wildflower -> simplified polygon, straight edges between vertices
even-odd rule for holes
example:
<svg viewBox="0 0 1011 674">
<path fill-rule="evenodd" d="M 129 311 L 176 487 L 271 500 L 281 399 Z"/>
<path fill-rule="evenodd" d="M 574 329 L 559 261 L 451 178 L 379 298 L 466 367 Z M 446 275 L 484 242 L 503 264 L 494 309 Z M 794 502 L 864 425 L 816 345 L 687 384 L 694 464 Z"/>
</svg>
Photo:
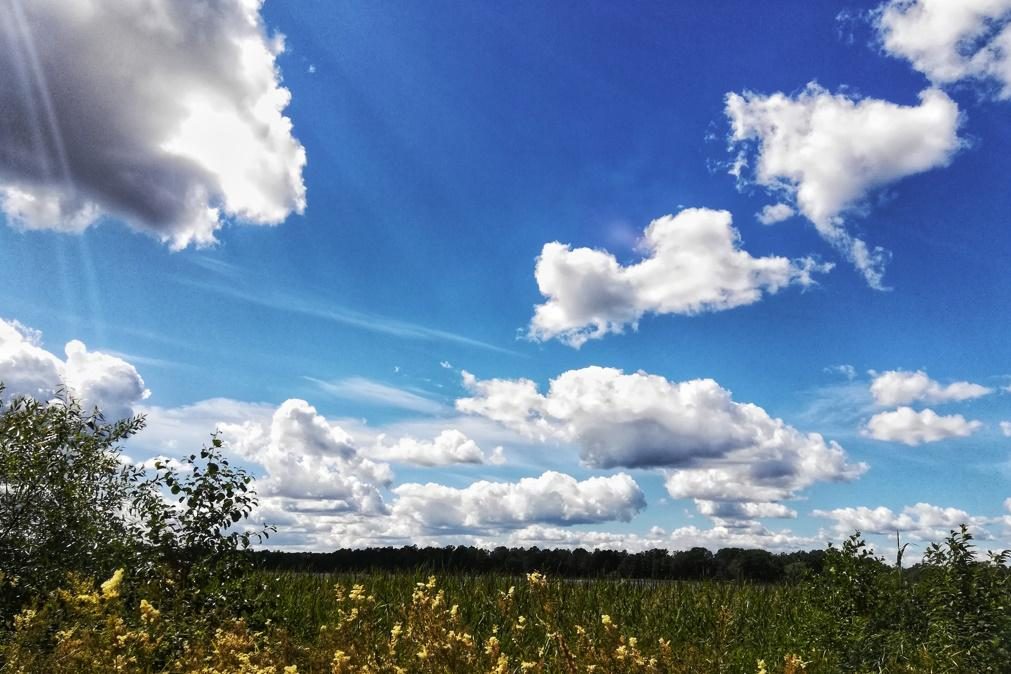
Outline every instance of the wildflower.
<svg viewBox="0 0 1011 674">
<path fill-rule="evenodd" d="M 29 608 L 24 610 L 15 617 L 15 630 L 22 630 L 28 628 L 34 621 L 38 612 L 34 609 Z"/>
<path fill-rule="evenodd" d="M 422 646 L 421 650 L 417 652 L 416 656 L 423 661 L 429 657 L 429 654 L 426 646 Z"/>
<path fill-rule="evenodd" d="M 604 626 L 609 628 L 613 626 L 613 622 L 609 614 L 602 614 L 601 617 L 601 622 Z"/>
<path fill-rule="evenodd" d="M 499 640 L 495 635 L 489 637 L 485 645 L 484 652 L 488 655 L 493 656 L 499 652 L 500 644 Z"/>
<path fill-rule="evenodd" d="M 146 599 L 142 599 L 140 603 L 140 608 L 141 618 L 143 622 L 148 624 L 156 622 L 160 616 L 160 611 L 158 610 L 151 604 Z"/>
<path fill-rule="evenodd" d="M 290 666 L 285 666 L 283 670 L 283 674 L 298 674 L 297 669 L 297 665 L 288 665 Z"/>
<path fill-rule="evenodd" d="M 331 663 L 331 668 L 333 672 L 342 672 L 345 664 L 349 662 L 351 658 L 345 654 L 344 650 L 336 650 Z"/>
<path fill-rule="evenodd" d="M 525 661 L 521 661 L 521 671 L 528 671 L 533 669 L 537 667 L 537 663 L 533 662 Z"/>
<path fill-rule="evenodd" d="M 366 596 L 366 592 L 364 586 L 360 584 L 354 584 L 352 589 L 348 596 L 351 600 L 356 601 L 360 601 L 364 600 Z"/>
<path fill-rule="evenodd" d="M 535 571 L 527 574 L 527 580 L 530 585 L 536 587 L 543 587 L 547 585 L 547 577 L 543 574 Z"/>
<path fill-rule="evenodd" d="M 762 659 L 757 659 L 757 670 L 756 674 L 768 674 L 765 661 Z"/>
<path fill-rule="evenodd" d="M 113 576 L 101 584 L 101 589 L 103 598 L 108 599 L 112 599 L 119 596 L 119 587 L 123 579 L 124 572 L 122 568 L 115 570 Z"/>
</svg>

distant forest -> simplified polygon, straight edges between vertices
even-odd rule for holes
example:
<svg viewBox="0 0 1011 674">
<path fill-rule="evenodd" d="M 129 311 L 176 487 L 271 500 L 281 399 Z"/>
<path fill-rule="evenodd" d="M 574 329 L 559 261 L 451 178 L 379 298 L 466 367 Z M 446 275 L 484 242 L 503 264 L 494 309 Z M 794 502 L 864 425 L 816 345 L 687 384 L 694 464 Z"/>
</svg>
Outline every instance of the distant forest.
<svg viewBox="0 0 1011 674">
<path fill-rule="evenodd" d="M 799 580 L 812 573 L 820 573 L 825 555 L 825 550 L 802 551 L 776 554 L 760 549 L 725 548 L 714 553 L 700 546 L 680 552 L 657 549 L 635 553 L 617 550 L 514 548 L 499 547 L 492 550 L 466 546 L 424 547 L 407 546 L 399 548 L 338 549 L 332 552 L 301 552 L 257 551 L 252 553 L 259 567 L 266 570 L 324 573 L 414 571 L 442 574 L 494 574 L 517 575 L 537 571 L 564 578 L 601 578 L 695 580 L 708 579 L 743 580 L 766 583 Z"/>
</svg>

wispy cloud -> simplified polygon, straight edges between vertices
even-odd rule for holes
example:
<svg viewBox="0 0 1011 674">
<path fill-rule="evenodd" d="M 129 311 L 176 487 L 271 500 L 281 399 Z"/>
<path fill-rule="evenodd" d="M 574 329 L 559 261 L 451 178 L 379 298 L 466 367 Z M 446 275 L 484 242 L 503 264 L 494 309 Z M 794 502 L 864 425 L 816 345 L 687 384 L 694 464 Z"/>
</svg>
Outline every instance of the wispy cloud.
<svg viewBox="0 0 1011 674">
<path fill-rule="evenodd" d="M 333 381 L 327 381 L 306 376 L 305 379 L 314 383 L 323 391 L 335 397 L 347 400 L 352 400 L 428 414 L 437 414 L 446 412 L 449 408 L 443 404 L 417 393 L 362 377 L 354 377 Z"/>
<path fill-rule="evenodd" d="M 239 289 L 185 279 L 174 279 L 179 283 L 274 310 L 300 314 L 378 333 L 406 339 L 425 341 L 443 341 L 515 356 L 524 356 L 521 353 L 459 334 L 379 315 L 327 304 L 308 298 L 283 293 L 257 294 Z"/>
</svg>

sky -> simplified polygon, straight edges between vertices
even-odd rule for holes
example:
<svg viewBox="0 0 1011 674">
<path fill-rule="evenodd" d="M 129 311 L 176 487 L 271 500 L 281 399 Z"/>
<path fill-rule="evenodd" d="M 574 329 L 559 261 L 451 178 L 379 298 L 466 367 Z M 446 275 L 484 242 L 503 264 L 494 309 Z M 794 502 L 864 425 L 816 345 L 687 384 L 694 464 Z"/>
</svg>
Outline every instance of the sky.
<svg viewBox="0 0 1011 674">
<path fill-rule="evenodd" d="M 6 395 L 53 396 L 62 386 L 111 418 L 143 413 L 148 427 L 123 448 L 134 463 L 190 453 L 219 430 L 228 454 L 258 476 L 259 520 L 279 526 L 272 547 L 318 550 L 376 545 L 537 545 L 543 547 L 811 549 L 859 530 L 886 548 L 896 529 L 919 550 L 965 522 L 985 549 L 1011 547 L 1011 275 L 1011 189 L 1011 0 L 843 2 L 357 2 L 226 0 L 220 2 L 11 0 L 0 11 L 0 374 Z"/>
</svg>

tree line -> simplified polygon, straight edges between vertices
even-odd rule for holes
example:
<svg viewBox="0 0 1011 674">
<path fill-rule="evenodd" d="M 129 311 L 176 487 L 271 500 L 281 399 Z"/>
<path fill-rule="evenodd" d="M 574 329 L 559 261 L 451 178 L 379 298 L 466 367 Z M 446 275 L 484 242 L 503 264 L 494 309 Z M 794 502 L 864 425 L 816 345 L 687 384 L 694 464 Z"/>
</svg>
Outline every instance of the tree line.
<svg viewBox="0 0 1011 674">
<path fill-rule="evenodd" d="M 563 578 L 597 578 L 675 580 L 736 580 L 769 583 L 797 580 L 822 571 L 825 550 L 774 553 L 759 549 L 724 548 L 715 553 L 701 546 L 681 551 L 658 549 L 639 552 L 602 549 L 596 550 L 498 547 L 490 550 L 476 547 L 451 545 L 443 547 L 376 547 L 356 549 L 340 549 L 329 552 L 294 552 L 267 550 L 251 552 L 257 566 L 266 570 L 324 573 L 413 571 L 440 574 L 495 574 L 518 575 L 536 571 Z"/>
</svg>

